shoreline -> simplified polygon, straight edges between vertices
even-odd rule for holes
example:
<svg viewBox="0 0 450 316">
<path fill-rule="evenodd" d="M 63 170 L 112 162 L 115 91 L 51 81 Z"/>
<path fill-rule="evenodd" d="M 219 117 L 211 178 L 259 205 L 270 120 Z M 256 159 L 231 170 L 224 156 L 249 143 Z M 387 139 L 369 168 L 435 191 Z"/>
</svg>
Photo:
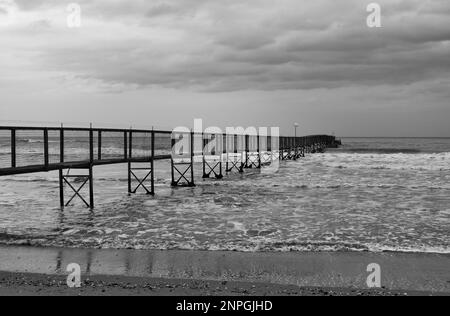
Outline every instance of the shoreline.
<svg viewBox="0 0 450 316">
<path fill-rule="evenodd" d="M 22 246 L 0 246 L 0 295 L 17 293 L 74 295 L 74 290 L 67 292 L 65 281 L 67 276 L 66 267 L 71 263 L 77 263 L 81 266 L 82 281 L 95 280 L 93 289 L 81 289 L 78 294 L 101 295 L 99 288 L 112 295 L 159 295 L 211 295 L 301 295 L 364 295 L 417 295 L 443 294 L 450 295 L 450 255 L 435 254 L 332 252 L 247 253 L 218 251 L 148 250 L 41 248 Z M 373 262 L 381 266 L 381 290 L 374 291 L 368 290 L 366 283 L 368 275 L 367 266 Z M 129 288 L 126 284 L 137 284 L 137 287 Z M 41 290 L 32 284 L 42 284 Z M 236 289 L 237 293 L 231 292 L 230 288 Z M 156 291 L 148 291 L 149 286 Z"/>
</svg>

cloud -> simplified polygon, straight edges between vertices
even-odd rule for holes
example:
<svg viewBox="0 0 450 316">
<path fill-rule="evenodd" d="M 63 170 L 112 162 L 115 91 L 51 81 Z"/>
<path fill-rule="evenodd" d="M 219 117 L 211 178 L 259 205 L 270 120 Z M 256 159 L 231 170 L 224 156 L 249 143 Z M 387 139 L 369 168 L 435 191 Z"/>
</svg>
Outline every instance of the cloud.
<svg viewBox="0 0 450 316">
<path fill-rule="evenodd" d="M 149 17 L 154 17 L 166 15 L 169 15 L 177 12 L 176 8 L 173 6 L 165 3 L 161 3 L 152 7 L 147 11 L 146 16 Z"/>
<path fill-rule="evenodd" d="M 23 54 L 31 58 L 34 72 L 66 72 L 68 76 L 102 81 L 111 85 L 154 86 L 210 91 L 337 88 L 349 86 L 406 85 L 427 80 L 448 79 L 450 72 L 450 5 L 449 1 L 387 0 L 379 1 L 382 7 L 383 28 L 371 29 L 366 26 L 366 6 L 370 1 L 349 0 L 338 4 L 331 0 L 303 1 L 296 0 L 222 1 L 207 0 L 126 1 L 112 0 L 78 1 L 82 8 L 82 29 L 68 29 L 65 25 L 65 8 L 59 1 L 43 0 L 35 1 L 15 0 L 22 21 L 27 21 L 26 25 L 35 25 L 34 31 L 19 23 L 6 31 L 0 30 L 10 53 Z"/>
</svg>

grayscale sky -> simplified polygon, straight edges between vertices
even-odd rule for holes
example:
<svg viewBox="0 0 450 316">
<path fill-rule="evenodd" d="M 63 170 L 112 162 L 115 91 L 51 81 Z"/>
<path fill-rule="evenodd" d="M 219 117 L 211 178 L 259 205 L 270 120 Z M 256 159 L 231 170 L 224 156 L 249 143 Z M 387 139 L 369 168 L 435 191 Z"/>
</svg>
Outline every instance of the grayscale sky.
<svg viewBox="0 0 450 316">
<path fill-rule="evenodd" d="M 385 0 L 381 1 L 341 0 L 78 0 L 82 10 L 81 28 L 68 28 L 67 23 L 67 5 L 73 1 L 50 0 L 0 0 L 0 121 L 93 122 L 97 125 L 137 126 L 170 128 L 179 125 L 192 125 L 193 118 L 203 118 L 205 125 L 232 126 L 280 126 L 283 134 L 291 133 L 293 121 L 300 123 L 299 134 L 334 133 L 339 136 L 450 136 L 450 0 Z M 367 4 L 378 1 L 382 9 L 382 28 L 367 28 Z"/>
</svg>

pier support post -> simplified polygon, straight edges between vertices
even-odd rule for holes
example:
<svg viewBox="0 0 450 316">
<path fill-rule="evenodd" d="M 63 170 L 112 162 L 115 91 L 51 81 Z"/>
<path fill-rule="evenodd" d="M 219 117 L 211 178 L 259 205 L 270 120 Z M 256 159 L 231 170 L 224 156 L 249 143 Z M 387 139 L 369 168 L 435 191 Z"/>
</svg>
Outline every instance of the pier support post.
<svg viewBox="0 0 450 316">
<path fill-rule="evenodd" d="M 244 171 L 244 165 L 242 157 L 242 153 L 240 158 L 239 155 L 240 154 L 233 154 L 232 158 L 230 160 L 230 155 L 228 152 L 226 155 L 227 159 L 226 164 L 226 172 L 232 172 L 235 168 L 239 173 L 243 173 Z"/>
<path fill-rule="evenodd" d="M 250 148 L 250 135 L 246 135 L 245 159 L 243 166 L 243 168 L 250 169 L 255 168 L 257 169 L 261 167 L 260 147 L 259 146 L 259 136 L 256 136 L 252 135 L 252 137 L 256 137 L 257 139 L 257 147 L 256 152 L 251 150 L 255 150 L 252 148 Z"/>
<path fill-rule="evenodd" d="M 261 167 L 261 159 L 260 142 L 260 136 L 258 132 L 257 139 L 257 168 L 260 169 Z"/>
<path fill-rule="evenodd" d="M 59 169 L 59 189 L 60 201 L 60 205 L 61 209 L 64 209 L 65 205 L 64 198 L 64 185 L 63 174 L 63 170 L 61 169 Z"/>
<path fill-rule="evenodd" d="M 195 186 L 194 181 L 194 160 L 195 154 L 194 149 L 195 151 L 194 135 L 194 131 L 191 131 L 190 136 L 190 154 L 191 158 L 190 162 L 191 180 L 191 186 Z"/>
<path fill-rule="evenodd" d="M 203 141 L 203 169 L 203 179 L 210 178 L 212 172 L 216 179 L 223 179 L 222 166 L 222 162 L 221 155 L 217 156 L 216 148 L 217 144 L 217 134 L 208 135 L 212 138 L 207 140 L 204 133 L 202 137 Z M 208 149 L 209 141 L 215 141 L 215 145 L 213 149 L 209 153 L 206 149 Z M 208 153 L 211 158 L 207 159 Z"/>
<path fill-rule="evenodd" d="M 193 187 L 195 186 L 194 177 L 194 132 L 191 131 L 190 133 L 175 133 L 175 136 L 179 134 L 182 138 L 174 138 L 174 135 L 172 135 L 172 145 L 171 168 L 171 173 L 172 179 L 171 186 L 173 187 L 182 186 Z M 175 156 L 175 147 L 178 141 L 183 141 L 183 138 L 187 138 L 185 137 L 189 137 L 189 160 L 187 163 L 183 157 L 180 162 L 176 160 L 181 159 Z"/>
<path fill-rule="evenodd" d="M 294 160 L 297 160 L 299 156 L 298 153 L 298 141 L 296 136 L 294 139 Z"/>
<path fill-rule="evenodd" d="M 211 178 L 210 177 L 212 172 L 214 174 L 215 178 L 219 180 L 223 178 L 222 167 L 222 162 L 220 158 L 218 158 L 218 160 L 211 161 L 207 161 L 204 157 L 203 162 L 203 179 Z"/>
<path fill-rule="evenodd" d="M 62 209 L 65 207 L 69 206 L 72 201 L 77 197 L 89 208 L 92 209 L 94 208 L 94 201 L 93 178 L 93 169 L 92 164 L 86 168 L 76 168 L 79 169 L 83 169 L 88 171 L 88 174 L 72 175 L 70 173 L 70 169 L 68 169 L 68 174 L 64 175 L 63 169 L 59 169 L 59 175 L 60 197 L 60 204 Z M 73 192 L 73 194 L 69 200 L 65 203 L 65 199 L 64 186 L 67 185 Z M 86 185 L 88 183 L 89 191 L 89 202 L 82 196 L 81 191 Z M 77 188 L 75 183 L 81 183 Z M 73 181 L 70 180 L 73 179 Z"/>
<path fill-rule="evenodd" d="M 261 166 L 263 166 L 270 165 L 273 161 L 272 147 L 271 140 L 271 136 L 264 136 L 266 144 L 264 153 L 262 154 L 260 159 L 261 161 Z"/>
<path fill-rule="evenodd" d="M 259 136 L 253 135 L 251 136 L 257 138 L 258 145 L 256 151 L 253 151 L 254 149 L 250 147 L 250 135 L 246 135 L 245 159 L 245 162 L 243 168 L 249 169 L 256 168 L 260 168 L 260 163 L 259 142 Z M 254 142 L 254 138 L 253 139 Z"/>
<path fill-rule="evenodd" d="M 208 143 L 206 139 L 205 140 L 205 135 L 206 134 L 202 133 L 202 166 L 203 174 L 202 178 L 205 179 L 205 178 L 209 178 L 210 173 L 207 173 L 206 170 L 207 165 L 206 158 L 206 154 L 205 149 Z"/>
<path fill-rule="evenodd" d="M 306 138 L 302 137 L 302 141 L 301 144 L 302 142 L 301 151 L 301 156 L 304 157 L 305 157 L 305 139 Z"/>
<path fill-rule="evenodd" d="M 154 177 L 153 166 L 152 162 L 148 162 L 138 163 L 139 166 L 150 164 L 150 166 L 138 167 L 134 167 L 130 161 L 128 164 L 128 194 L 134 194 L 141 188 L 149 195 L 154 195 Z M 137 174 L 138 171 L 145 171 L 145 176 L 141 178 Z M 138 182 L 137 186 L 133 188 L 132 187 L 133 178 Z M 147 180 L 150 180 L 150 185 L 151 185 L 150 189 L 147 188 L 146 183 Z"/>
<path fill-rule="evenodd" d="M 292 160 L 292 139 L 290 136 L 288 139 L 288 147 L 286 159 L 288 160 Z"/>
<path fill-rule="evenodd" d="M 89 208 L 92 209 L 94 208 L 94 195 L 93 178 L 93 169 L 92 165 L 90 165 L 89 170 L 89 195 L 90 203 Z"/>
<path fill-rule="evenodd" d="M 233 148 L 232 159 L 230 159 L 230 152 L 229 154 L 227 150 L 226 158 L 227 156 L 226 165 L 226 172 L 230 172 L 234 169 L 236 169 L 239 173 L 243 173 L 244 171 L 244 165 L 245 163 L 243 157 L 243 152 L 239 152 L 238 147 L 238 135 L 232 135 L 233 137 Z"/>
<path fill-rule="evenodd" d="M 240 157 L 240 162 L 239 171 L 240 173 L 244 173 L 245 163 L 246 156 L 245 153 L 245 136 L 241 135 L 240 136 L 236 135 L 235 142 L 236 149 L 235 150 L 239 153 Z M 241 137 L 241 146 L 239 146 L 238 137 Z"/>
<path fill-rule="evenodd" d="M 251 165 L 249 165 L 250 151 L 250 135 L 245 135 L 244 138 L 245 145 L 244 146 L 244 156 L 245 154 L 244 161 L 245 159 L 244 168 L 246 169 L 251 168 Z"/>
<path fill-rule="evenodd" d="M 280 160 L 283 161 L 286 159 L 285 153 L 286 149 L 286 138 L 284 137 L 280 137 Z"/>
</svg>

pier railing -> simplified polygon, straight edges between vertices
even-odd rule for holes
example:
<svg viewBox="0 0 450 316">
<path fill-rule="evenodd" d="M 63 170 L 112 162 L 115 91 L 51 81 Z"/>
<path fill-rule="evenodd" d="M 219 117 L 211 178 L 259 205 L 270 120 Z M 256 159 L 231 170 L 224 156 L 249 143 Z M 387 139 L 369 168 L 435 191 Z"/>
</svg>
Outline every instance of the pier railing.
<svg viewBox="0 0 450 316">
<path fill-rule="evenodd" d="M 194 187 L 194 164 L 200 156 L 203 167 L 203 178 L 209 178 L 212 173 L 218 179 L 223 178 L 223 171 L 228 172 L 235 170 L 242 172 L 247 168 L 259 168 L 276 160 L 298 159 L 306 154 L 320 151 L 336 144 L 335 136 L 318 135 L 299 137 L 289 137 L 274 135 L 182 132 L 158 130 L 58 127 L 0 126 L 0 176 L 6 176 L 40 172 L 59 171 L 61 206 L 66 206 L 77 196 L 89 207 L 93 207 L 93 177 L 92 170 L 95 165 L 128 164 L 128 192 L 134 193 L 141 188 L 149 194 L 154 194 L 154 160 L 171 160 L 172 186 L 185 185 Z M 82 188 L 76 189 L 70 182 L 71 177 L 83 180 L 85 176 L 82 187 L 89 182 L 90 199 L 88 203 L 79 193 Z M 75 193 L 67 203 L 64 202 L 63 186 L 69 186 Z M 72 169 L 88 170 L 88 175 L 77 175 L 64 174 L 63 171 Z M 137 177 L 137 171 L 146 171 L 146 177 Z M 146 187 L 146 180 L 151 182 L 151 188 Z M 133 182 L 137 181 L 137 186 L 133 188 Z"/>
<path fill-rule="evenodd" d="M 68 127 L 20 127 L 0 126 L 0 143 L 3 148 L 1 152 L 3 156 L 0 162 L 0 176 L 28 173 L 51 171 L 70 168 L 82 168 L 90 166 L 136 162 L 144 162 L 162 159 L 170 159 L 170 145 L 171 131 L 127 129 L 78 128 Z M 152 146 L 156 137 L 160 140 L 166 140 L 167 147 L 157 151 L 158 147 Z"/>
</svg>

